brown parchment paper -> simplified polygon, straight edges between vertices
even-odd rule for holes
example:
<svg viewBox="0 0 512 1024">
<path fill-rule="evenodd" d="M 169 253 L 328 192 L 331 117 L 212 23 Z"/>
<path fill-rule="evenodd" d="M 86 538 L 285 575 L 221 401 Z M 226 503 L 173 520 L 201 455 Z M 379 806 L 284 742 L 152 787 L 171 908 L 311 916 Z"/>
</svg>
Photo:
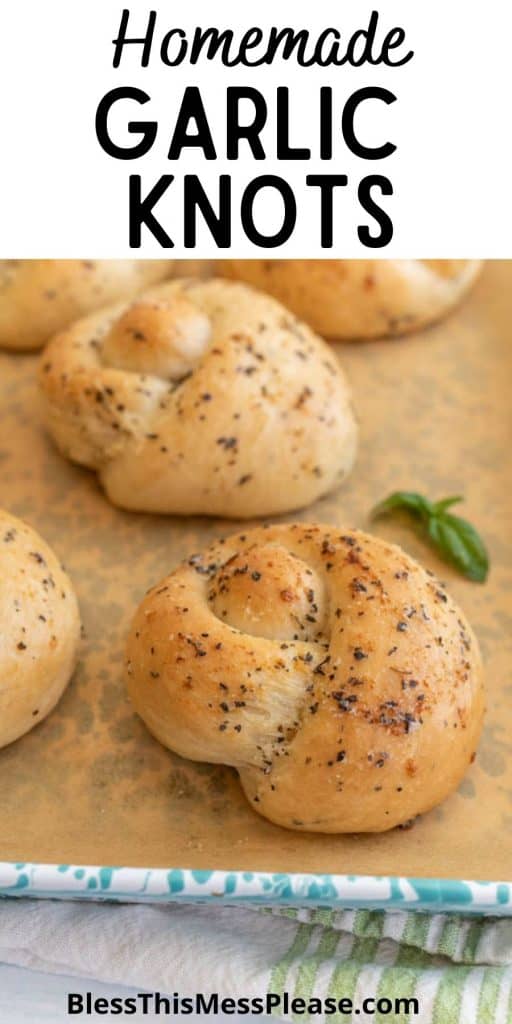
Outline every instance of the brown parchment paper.
<svg viewBox="0 0 512 1024">
<path fill-rule="evenodd" d="M 0 860 L 258 870 L 337 872 L 512 880 L 512 552 L 510 520 L 512 485 L 512 262 L 488 263 L 470 298 L 448 320 L 418 335 L 398 340 L 335 346 L 352 383 L 361 424 L 360 452 L 355 471 L 342 490 L 294 517 L 369 528 L 368 513 L 374 503 L 396 488 L 418 489 L 435 498 L 461 492 L 467 499 L 463 513 L 479 527 L 490 548 L 493 569 L 487 586 L 469 583 L 450 570 L 403 523 L 381 521 L 372 528 L 400 544 L 444 578 L 467 613 L 479 637 L 485 657 L 488 699 L 486 728 L 476 762 L 456 794 L 410 829 L 377 836 L 330 837 L 289 832 L 258 818 L 243 798 L 233 770 L 186 762 L 158 745 L 131 711 L 120 680 L 123 643 L 130 617 L 143 594 L 183 557 L 215 537 L 235 530 L 237 524 L 219 520 L 166 518 L 124 513 L 108 505 L 92 475 L 60 459 L 44 433 L 38 413 L 34 356 L 0 354 L 0 504 L 33 524 L 56 549 L 76 584 L 86 633 L 78 671 L 55 712 L 28 735 L 0 752 Z"/>
</svg>

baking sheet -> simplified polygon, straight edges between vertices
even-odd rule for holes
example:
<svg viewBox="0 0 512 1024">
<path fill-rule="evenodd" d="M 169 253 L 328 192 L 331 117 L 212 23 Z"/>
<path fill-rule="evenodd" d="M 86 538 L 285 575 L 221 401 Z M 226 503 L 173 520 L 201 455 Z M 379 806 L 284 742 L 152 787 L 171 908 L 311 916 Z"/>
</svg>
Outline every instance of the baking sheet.
<svg viewBox="0 0 512 1024">
<path fill-rule="evenodd" d="M 512 355 L 512 262 L 489 263 L 468 301 L 446 321 L 420 334 L 402 340 L 334 346 L 352 383 L 361 424 L 360 454 L 354 472 L 342 490 L 286 520 L 297 518 L 368 528 L 368 512 L 375 503 L 396 488 L 419 489 L 434 498 L 460 492 L 468 497 L 463 512 L 484 534 L 493 562 L 489 581 L 484 587 L 459 578 L 407 528 L 394 520 L 371 527 L 382 536 L 397 541 L 445 579 L 478 633 L 485 659 L 488 696 L 487 721 L 477 760 L 457 793 L 409 829 L 376 836 L 325 836 L 288 832 L 261 819 L 246 803 L 232 769 L 189 763 L 161 748 L 131 711 L 120 680 L 123 642 L 131 615 L 144 592 L 185 556 L 216 537 L 236 530 L 238 524 L 222 520 L 164 518 L 123 512 L 110 506 L 99 490 L 95 476 L 64 461 L 54 450 L 41 427 L 34 376 L 37 356 L 0 354 L 0 504 L 30 522 L 55 548 L 76 583 L 85 629 L 80 667 L 56 711 L 28 735 L 0 752 L 0 861 L 7 861 L 264 871 L 510 880 L 512 876 L 512 778 L 511 735 L 512 558 L 510 504 L 512 489 L 512 417 L 510 400 Z"/>
</svg>

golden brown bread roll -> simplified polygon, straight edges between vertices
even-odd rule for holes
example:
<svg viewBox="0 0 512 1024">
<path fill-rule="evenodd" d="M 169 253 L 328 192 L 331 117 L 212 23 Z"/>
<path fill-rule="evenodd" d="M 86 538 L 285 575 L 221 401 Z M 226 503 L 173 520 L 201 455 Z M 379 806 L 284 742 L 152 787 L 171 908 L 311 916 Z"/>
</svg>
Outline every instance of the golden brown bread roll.
<svg viewBox="0 0 512 1024">
<path fill-rule="evenodd" d="M 287 828 L 324 832 L 379 832 L 405 822 L 439 803 L 457 786 L 474 757 L 483 718 L 482 672 L 478 645 L 464 616 L 436 580 L 399 548 L 362 532 L 301 523 L 259 528 L 227 538 L 186 561 L 148 593 L 135 615 L 127 645 L 127 686 L 134 707 L 159 741 L 186 758 L 235 766 L 248 799 L 260 814 Z"/>
<path fill-rule="evenodd" d="M 322 335 L 332 339 L 355 340 L 407 334 L 440 318 L 454 306 L 470 287 L 482 263 L 472 260 L 364 260 L 230 260 L 223 263 L 226 275 L 240 280 L 266 291 L 275 297 Z"/>
<path fill-rule="evenodd" d="M 147 287 L 171 276 L 174 261 L 160 260 L 4 260 L 0 262 L 0 348 L 23 350 L 39 348 L 54 334 L 83 316 L 115 301 L 132 296 Z"/>
<path fill-rule="evenodd" d="M 55 706 L 68 682 L 75 666 L 80 634 L 80 620 L 77 602 L 72 585 L 53 552 L 37 533 L 23 522 L 0 509 L 0 748 L 12 742 L 39 723 Z"/>
<path fill-rule="evenodd" d="M 186 279 L 170 282 L 144 294 L 133 305 L 118 305 L 77 323 L 50 343 L 42 358 L 40 375 L 49 430 L 61 451 L 71 459 L 96 470 L 111 502 L 126 508 L 158 513 L 207 514 L 240 517 L 277 513 L 303 506 L 335 487 L 350 471 L 355 455 L 357 431 L 345 378 L 327 345 L 270 298 L 243 285 L 221 280 L 201 281 Z"/>
</svg>

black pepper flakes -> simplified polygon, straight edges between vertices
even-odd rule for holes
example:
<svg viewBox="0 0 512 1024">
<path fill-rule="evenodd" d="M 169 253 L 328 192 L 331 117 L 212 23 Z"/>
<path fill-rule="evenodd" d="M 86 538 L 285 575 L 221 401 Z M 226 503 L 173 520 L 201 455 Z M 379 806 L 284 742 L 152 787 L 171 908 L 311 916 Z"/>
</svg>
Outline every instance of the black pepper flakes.
<svg viewBox="0 0 512 1024">
<path fill-rule="evenodd" d="M 329 664 L 330 660 L 331 660 L 328 654 L 322 661 L 317 664 L 313 671 L 313 675 L 325 675 L 324 669 L 327 664 Z"/>
<path fill-rule="evenodd" d="M 234 436 L 222 436 L 216 439 L 216 444 L 222 447 L 227 451 L 237 448 L 238 443 L 238 439 Z"/>
</svg>

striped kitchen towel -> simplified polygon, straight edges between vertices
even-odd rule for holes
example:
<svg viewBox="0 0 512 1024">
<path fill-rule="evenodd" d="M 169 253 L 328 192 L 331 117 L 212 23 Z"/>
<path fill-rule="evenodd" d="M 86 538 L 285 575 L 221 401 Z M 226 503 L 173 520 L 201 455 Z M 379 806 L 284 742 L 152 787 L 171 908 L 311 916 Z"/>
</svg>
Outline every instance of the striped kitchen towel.
<svg viewBox="0 0 512 1024">
<path fill-rule="evenodd" d="M 235 1000 L 235 1016 L 253 1010 L 295 1022 L 308 1019 L 302 1009 L 313 1011 L 310 1020 L 378 1024 L 394 1021 L 416 1024 L 512 1024 L 512 920 L 403 912 L 269 909 L 207 905 L 121 905 L 18 899 L 0 903 L 0 961 L 52 973 L 76 976 L 76 992 L 94 991 L 94 980 L 133 986 L 152 993 L 169 994 L 172 1015 L 180 1009 L 180 1000 L 200 994 L 213 1011 L 224 1012 L 223 999 Z M 321 1010 L 337 1005 L 340 1011 L 330 1016 Z M 150 1014 L 139 1019 L 164 1019 Z M 203 1005 L 191 1010 L 204 1013 Z"/>
<path fill-rule="evenodd" d="M 272 915 L 285 915 L 296 922 L 296 930 L 288 949 L 271 971 L 270 990 L 280 992 L 287 991 L 308 1001 L 315 996 L 351 999 L 356 1012 L 351 1017 L 341 1016 L 338 1020 L 382 1022 L 392 1020 L 425 1024 L 512 1024 L 512 921 L 504 919 L 478 918 L 408 912 L 305 910 L 273 910 Z M 364 1000 L 370 1012 L 362 1012 Z"/>
</svg>

